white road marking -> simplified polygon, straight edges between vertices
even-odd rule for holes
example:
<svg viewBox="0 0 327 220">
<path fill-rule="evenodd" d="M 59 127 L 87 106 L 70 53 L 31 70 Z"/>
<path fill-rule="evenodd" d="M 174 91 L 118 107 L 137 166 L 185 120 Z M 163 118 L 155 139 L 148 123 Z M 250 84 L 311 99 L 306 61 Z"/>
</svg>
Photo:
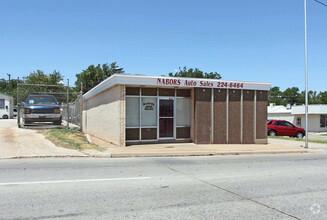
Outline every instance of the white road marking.
<svg viewBox="0 0 327 220">
<path fill-rule="evenodd" d="M 68 180 L 62 180 L 44 181 L 26 182 L 14 182 L 0 183 L 0 186 L 15 185 L 24 185 L 39 184 L 43 184 L 62 183 L 66 183 L 85 182 L 90 182 L 109 181 L 114 181 L 133 180 L 143 180 L 150 179 L 150 177 L 130 177 L 128 178 L 115 178 L 97 179 L 86 179 Z"/>
</svg>

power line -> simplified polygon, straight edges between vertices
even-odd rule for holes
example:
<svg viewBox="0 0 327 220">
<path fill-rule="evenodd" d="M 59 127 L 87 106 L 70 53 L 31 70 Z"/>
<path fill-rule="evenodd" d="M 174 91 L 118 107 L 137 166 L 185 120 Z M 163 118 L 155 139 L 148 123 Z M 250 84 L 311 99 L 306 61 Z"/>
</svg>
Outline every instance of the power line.
<svg viewBox="0 0 327 220">
<path fill-rule="evenodd" d="M 316 2 L 326 7 L 327 7 L 327 4 L 324 3 L 317 0 L 313 0 Z"/>
</svg>

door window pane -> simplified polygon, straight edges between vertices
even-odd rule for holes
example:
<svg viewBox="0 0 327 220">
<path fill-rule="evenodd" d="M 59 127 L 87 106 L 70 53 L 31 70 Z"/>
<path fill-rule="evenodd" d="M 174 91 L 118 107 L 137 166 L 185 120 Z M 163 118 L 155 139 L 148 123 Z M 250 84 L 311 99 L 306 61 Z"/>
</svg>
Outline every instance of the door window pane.
<svg viewBox="0 0 327 220">
<path fill-rule="evenodd" d="M 191 126 L 191 99 L 189 98 L 177 98 L 176 101 L 176 125 L 179 126 Z"/>
<path fill-rule="evenodd" d="M 293 127 L 293 125 L 291 123 L 287 122 L 285 122 L 285 125 L 288 127 Z"/>
<path fill-rule="evenodd" d="M 139 127 L 140 123 L 140 102 L 139 104 L 140 98 L 138 97 L 126 97 L 126 127 Z"/>
<path fill-rule="evenodd" d="M 284 121 L 280 121 L 279 124 L 279 126 L 286 126 L 286 123 Z"/>
<path fill-rule="evenodd" d="M 157 124 L 157 98 L 153 98 L 145 97 L 143 98 L 142 99 L 141 107 L 142 111 L 141 113 L 142 121 L 141 119 L 142 125 L 143 126 L 156 126 Z"/>
<path fill-rule="evenodd" d="M 160 103 L 159 113 L 159 117 L 173 117 L 174 113 L 174 101 L 172 100 L 160 100 L 159 105 Z"/>
<path fill-rule="evenodd" d="M 159 131 L 159 137 L 173 137 L 173 118 L 160 118 L 159 124 L 160 122 Z"/>
</svg>

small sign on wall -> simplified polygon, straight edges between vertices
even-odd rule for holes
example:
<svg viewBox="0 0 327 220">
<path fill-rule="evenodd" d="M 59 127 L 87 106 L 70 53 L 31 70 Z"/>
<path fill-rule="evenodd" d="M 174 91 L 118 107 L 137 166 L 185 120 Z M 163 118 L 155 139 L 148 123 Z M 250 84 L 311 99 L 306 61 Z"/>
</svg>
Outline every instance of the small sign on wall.
<svg viewBox="0 0 327 220">
<path fill-rule="evenodd" d="M 143 102 L 143 107 L 145 111 L 152 111 L 155 109 L 153 108 L 155 104 L 151 102 L 145 102 L 144 104 Z"/>
</svg>

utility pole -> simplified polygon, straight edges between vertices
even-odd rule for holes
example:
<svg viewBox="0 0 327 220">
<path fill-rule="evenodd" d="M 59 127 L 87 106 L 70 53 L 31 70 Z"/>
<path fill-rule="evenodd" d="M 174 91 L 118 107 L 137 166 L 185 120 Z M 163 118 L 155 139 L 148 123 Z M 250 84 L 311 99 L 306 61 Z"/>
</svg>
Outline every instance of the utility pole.
<svg viewBox="0 0 327 220">
<path fill-rule="evenodd" d="M 67 79 L 67 129 L 69 129 L 69 119 L 70 121 L 69 117 L 70 115 L 69 108 L 69 79 Z"/>
<path fill-rule="evenodd" d="M 304 6 L 305 30 L 305 140 L 305 148 L 308 148 L 308 138 L 309 140 L 308 133 L 308 55 L 307 36 L 307 0 L 304 0 Z"/>
<path fill-rule="evenodd" d="M 9 78 L 9 92 L 11 92 L 11 74 L 8 74 L 7 72 L 7 74 Z"/>
</svg>

